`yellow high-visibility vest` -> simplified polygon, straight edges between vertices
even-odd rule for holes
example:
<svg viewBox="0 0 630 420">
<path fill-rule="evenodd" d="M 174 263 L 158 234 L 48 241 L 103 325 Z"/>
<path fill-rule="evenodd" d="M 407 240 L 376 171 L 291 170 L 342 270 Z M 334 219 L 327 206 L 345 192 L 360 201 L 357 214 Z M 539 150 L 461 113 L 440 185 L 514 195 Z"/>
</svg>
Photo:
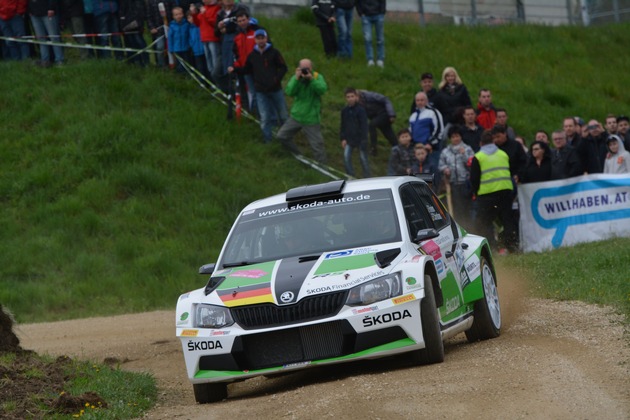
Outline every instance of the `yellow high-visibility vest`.
<svg viewBox="0 0 630 420">
<path fill-rule="evenodd" d="M 503 190 L 513 190 L 512 180 L 509 168 L 509 156 L 503 151 L 499 149 L 494 153 L 489 155 L 480 150 L 475 155 L 480 165 L 481 172 L 480 185 L 477 195 L 484 195 Z"/>
</svg>

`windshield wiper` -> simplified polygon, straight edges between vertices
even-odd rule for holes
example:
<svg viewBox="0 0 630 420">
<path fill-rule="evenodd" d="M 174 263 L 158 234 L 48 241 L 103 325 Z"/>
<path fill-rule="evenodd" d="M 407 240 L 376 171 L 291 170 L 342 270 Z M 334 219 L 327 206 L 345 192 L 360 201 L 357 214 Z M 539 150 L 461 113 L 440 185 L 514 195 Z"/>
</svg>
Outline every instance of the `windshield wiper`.
<svg viewBox="0 0 630 420">
<path fill-rule="evenodd" d="M 223 268 L 229 268 L 234 267 L 245 266 L 253 264 L 252 262 L 247 261 L 243 261 L 241 262 L 237 262 L 227 263 L 223 264 Z"/>
</svg>

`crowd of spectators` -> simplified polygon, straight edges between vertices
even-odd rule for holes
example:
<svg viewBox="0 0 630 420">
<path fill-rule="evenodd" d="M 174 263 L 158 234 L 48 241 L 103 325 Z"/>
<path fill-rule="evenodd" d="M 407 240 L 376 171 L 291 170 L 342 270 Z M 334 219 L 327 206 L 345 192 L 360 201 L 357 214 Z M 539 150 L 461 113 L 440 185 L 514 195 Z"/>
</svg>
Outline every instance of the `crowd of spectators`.
<svg viewBox="0 0 630 420">
<path fill-rule="evenodd" d="M 516 216 L 513 206 L 519 184 L 563 179 L 587 173 L 630 173 L 630 118 L 609 113 L 602 121 L 568 115 L 551 134 L 540 128 L 530 143 L 510 126 L 507 109 L 495 106 L 490 88 L 479 88 L 475 104 L 456 68 L 445 67 L 436 88 L 432 72 L 421 73 L 419 88 L 415 93 L 403 128 L 395 136 L 393 126 L 397 117 L 391 100 L 382 93 L 348 87 L 344 92 L 346 106 L 341 112 L 340 138 L 345 168 L 349 175 L 356 176 L 352 164 L 353 151 L 358 150 L 364 178 L 371 176 L 368 155 L 376 156 L 378 130 L 392 146 L 387 171 L 389 175 L 424 173 L 434 175 L 433 189 L 439 192 L 448 190 L 457 219 L 468 229 L 481 219 L 486 227 L 493 225 L 486 218 L 498 208 L 506 232 L 504 247 L 513 250 L 518 239 L 506 215 Z M 184 68 L 171 55 L 176 53 L 226 92 L 236 76 L 246 98 L 245 105 L 250 112 L 260 116 L 264 142 L 272 141 L 272 127 L 279 126 L 277 138 L 290 152 L 301 153 L 292 139 L 298 131 L 304 131 L 317 162 L 327 163 L 327 155 L 320 125 L 321 97 L 328 89 L 324 76 L 315 70 L 310 59 L 302 58 L 283 91 L 283 78 L 289 70 L 280 51 L 274 48 L 268 31 L 260 26 L 245 4 L 229 0 L 203 0 L 203 4 L 181 0 L 0 0 L 0 31 L 3 36 L 21 37 L 28 34 L 27 14 L 37 38 L 59 41 L 62 25 L 74 34 L 99 33 L 97 37 L 76 37 L 78 44 L 119 47 L 123 45 L 137 50 L 147 48 L 143 33 L 147 28 L 152 38 L 156 66 Z M 312 7 L 327 56 L 352 57 L 351 27 L 353 10 L 357 10 L 362 22 L 368 66 L 384 66 L 384 0 L 312 0 Z M 39 66 L 64 65 L 64 52 L 61 46 L 39 45 Z M 27 44 L 9 41 L 1 43 L 2 58 L 20 60 L 32 56 L 32 47 Z M 143 67 L 149 64 L 148 54 L 114 51 L 118 60 L 126 56 Z M 81 49 L 80 58 L 109 57 L 110 51 Z M 507 179 L 484 179 L 488 168 L 509 174 Z M 377 36 L 376 63 L 371 41 L 373 28 Z M 294 98 L 290 111 L 286 107 L 285 95 Z M 494 182 L 495 189 L 485 187 Z"/>
</svg>

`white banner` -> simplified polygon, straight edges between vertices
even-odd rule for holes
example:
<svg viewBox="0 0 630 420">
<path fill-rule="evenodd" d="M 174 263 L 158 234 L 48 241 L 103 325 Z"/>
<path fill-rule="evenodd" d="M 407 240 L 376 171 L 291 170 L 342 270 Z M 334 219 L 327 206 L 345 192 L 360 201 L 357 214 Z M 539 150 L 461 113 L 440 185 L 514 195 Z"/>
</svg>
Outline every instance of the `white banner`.
<svg viewBox="0 0 630 420">
<path fill-rule="evenodd" d="M 562 246 L 570 246 L 578 243 L 595 241 L 618 237 L 630 237 L 630 175 L 594 174 L 561 180 L 518 185 L 518 194 L 520 217 L 521 248 L 523 252 L 540 252 Z"/>
</svg>

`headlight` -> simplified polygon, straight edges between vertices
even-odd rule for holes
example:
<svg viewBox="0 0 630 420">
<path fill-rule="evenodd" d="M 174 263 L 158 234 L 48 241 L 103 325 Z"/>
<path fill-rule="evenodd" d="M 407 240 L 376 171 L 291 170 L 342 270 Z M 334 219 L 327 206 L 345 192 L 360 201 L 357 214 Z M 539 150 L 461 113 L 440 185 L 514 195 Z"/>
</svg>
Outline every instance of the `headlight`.
<svg viewBox="0 0 630 420">
<path fill-rule="evenodd" d="M 200 304 L 196 306 L 195 312 L 194 327 L 201 328 L 221 328 L 235 324 L 228 308 L 217 306 Z"/>
<path fill-rule="evenodd" d="M 346 304 L 350 306 L 359 306 L 366 305 L 400 295 L 402 290 L 400 273 L 399 272 L 381 277 L 351 289 Z"/>
</svg>

